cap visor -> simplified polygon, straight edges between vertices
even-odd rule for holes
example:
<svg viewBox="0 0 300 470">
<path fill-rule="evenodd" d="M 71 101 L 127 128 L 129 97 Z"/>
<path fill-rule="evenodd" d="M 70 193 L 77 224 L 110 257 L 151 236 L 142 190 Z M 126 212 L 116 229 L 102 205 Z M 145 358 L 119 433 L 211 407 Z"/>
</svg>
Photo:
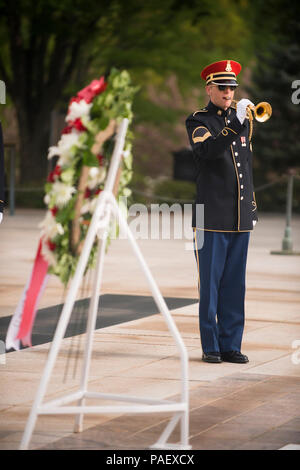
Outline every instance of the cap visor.
<svg viewBox="0 0 300 470">
<path fill-rule="evenodd" d="M 239 84 L 234 80 L 214 80 L 209 83 L 209 84 L 231 86 L 239 86 Z"/>
</svg>

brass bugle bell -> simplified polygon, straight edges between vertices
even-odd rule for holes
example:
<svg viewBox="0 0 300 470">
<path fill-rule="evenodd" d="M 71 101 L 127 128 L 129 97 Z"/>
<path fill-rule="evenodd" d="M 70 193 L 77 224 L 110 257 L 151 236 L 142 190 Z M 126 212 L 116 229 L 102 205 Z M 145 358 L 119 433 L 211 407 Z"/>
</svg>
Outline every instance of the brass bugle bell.
<svg viewBox="0 0 300 470">
<path fill-rule="evenodd" d="M 254 106 L 249 106 L 249 110 L 250 108 L 253 112 L 255 119 L 259 122 L 264 122 L 268 120 L 271 117 L 272 113 L 272 109 L 271 105 L 267 102 L 261 102 Z"/>
</svg>

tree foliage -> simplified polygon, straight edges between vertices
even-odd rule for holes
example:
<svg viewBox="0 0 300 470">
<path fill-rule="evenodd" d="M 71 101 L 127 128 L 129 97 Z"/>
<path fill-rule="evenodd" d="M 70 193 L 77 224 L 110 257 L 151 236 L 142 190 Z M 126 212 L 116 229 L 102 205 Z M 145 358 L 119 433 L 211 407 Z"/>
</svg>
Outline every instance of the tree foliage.
<svg viewBox="0 0 300 470">
<path fill-rule="evenodd" d="M 268 44 L 281 41 L 284 36 L 292 34 L 289 22 L 292 15 L 290 6 L 284 5 L 282 0 L 221 0 L 214 2 L 207 0 L 191 0 L 187 3 L 180 0 L 125 0 L 35 0 L 0 0 L 0 78 L 5 81 L 8 93 L 16 110 L 19 128 L 21 177 L 24 184 L 32 180 L 44 181 L 46 173 L 46 159 L 52 110 L 59 106 L 64 115 L 69 98 L 92 79 L 104 74 L 108 75 L 112 67 L 129 70 L 134 82 L 141 88 L 134 104 L 135 123 L 151 123 L 159 128 L 172 140 L 176 139 L 176 122 L 180 122 L 181 117 L 190 112 L 190 98 L 195 89 L 201 89 L 200 71 L 208 63 L 224 58 L 232 58 L 243 63 L 241 82 L 245 70 L 260 65 L 261 59 L 256 53 L 256 49 L 273 55 Z M 170 94 L 168 79 L 171 75 L 176 77 L 182 99 L 179 109 L 158 98 L 163 94 Z M 149 99 L 149 85 L 157 96 L 157 100 Z M 152 153 L 150 139 L 148 154 Z"/>
<path fill-rule="evenodd" d="M 262 27 L 263 17 L 266 18 L 265 29 L 267 24 L 264 45 L 257 51 L 255 68 L 253 66 L 252 82 L 250 90 L 251 97 L 257 101 L 268 101 L 272 105 L 273 113 L 271 119 L 265 123 L 256 125 L 254 137 L 255 161 L 254 175 L 257 187 L 269 182 L 278 180 L 292 169 L 299 172 L 300 168 L 299 160 L 300 150 L 299 136 L 300 132 L 300 105 L 293 101 L 292 97 L 294 90 L 291 85 L 300 78 L 300 46 L 299 42 L 300 28 L 299 14 L 300 10 L 299 4 L 292 3 L 287 5 L 281 0 L 268 0 L 267 2 L 263 2 L 261 12 L 265 12 L 264 16 L 257 18 L 257 25 Z M 275 184 L 258 196 L 263 209 L 284 209 L 286 197 L 286 180 L 281 184 Z M 300 182 L 296 182 L 294 194 L 295 200 L 295 209 L 299 210 L 300 204 L 298 193 Z M 279 22 L 279 13 L 282 17 Z"/>
<path fill-rule="evenodd" d="M 102 14 L 109 6 L 109 0 L 78 0 L 57 2 L 53 0 L 38 0 L 34 2 L 27 0 L 13 0 L 8 2 L 1 0 L 0 6 L 1 27 L 0 31 L 1 39 L 0 72 L 6 84 L 7 90 L 16 108 L 19 127 L 21 162 L 21 175 L 25 181 L 39 179 L 45 175 L 46 163 L 45 153 L 49 142 L 50 114 L 72 76 L 84 47 L 90 42 L 98 29 L 98 21 Z"/>
</svg>

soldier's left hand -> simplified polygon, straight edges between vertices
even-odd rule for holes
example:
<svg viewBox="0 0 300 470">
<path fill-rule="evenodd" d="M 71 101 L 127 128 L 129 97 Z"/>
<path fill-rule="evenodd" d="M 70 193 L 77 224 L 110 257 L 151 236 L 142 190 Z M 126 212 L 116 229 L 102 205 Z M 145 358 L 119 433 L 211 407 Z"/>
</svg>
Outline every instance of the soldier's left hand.
<svg viewBox="0 0 300 470">
<path fill-rule="evenodd" d="M 247 114 L 247 107 L 250 106 L 254 106 L 254 105 L 250 100 L 243 98 L 245 99 L 241 99 L 237 104 L 237 117 L 241 123 L 242 125 L 244 121 Z"/>
</svg>

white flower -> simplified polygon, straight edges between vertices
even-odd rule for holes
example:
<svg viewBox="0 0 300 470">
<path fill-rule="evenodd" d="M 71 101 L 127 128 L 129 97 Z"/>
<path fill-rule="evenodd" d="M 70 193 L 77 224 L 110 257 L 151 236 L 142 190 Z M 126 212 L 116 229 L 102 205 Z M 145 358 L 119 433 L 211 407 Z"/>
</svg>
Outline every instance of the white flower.
<svg viewBox="0 0 300 470">
<path fill-rule="evenodd" d="M 87 213 L 93 214 L 96 208 L 98 199 L 99 197 L 99 193 L 93 196 L 93 198 L 87 199 L 81 208 L 81 214 L 83 215 Z"/>
<path fill-rule="evenodd" d="M 44 258 L 48 263 L 49 265 L 54 266 L 56 265 L 57 261 L 53 251 L 50 250 L 47 244 L 48 243 L 43 243 L 42 246 L 42 254 Z"/>
<path fill-rule="evenodd" d="M 76 130 L 72 130 L 72 132 L 68 134 L 62 134 L 57 146 L 50 146 L 48 153 L 48 159 L 50 159 L 54 156 L 60 156 L 58 164 L 61 165 L 70 163 L 72 156 L 70 150 L 73 146 L 79 144 L 79 138 L 80 134 Z"/>
<path fill-rule="evenodd" d="M 74 187 L 59 181 L 57 181 L 53 184 L 51 192 L 51 196 L 53 196 L 55 200 L 55 205 L 59 207 L 60 208 L 64 206 L 71 198 L 73 194 L 76 190 Z"/>
<path fill-rule="evenodd" d="M 46 236 L 46 239 L 51 239 L 55 238 L 56 235 L 61 235 L 65 232 L 61 224 L 56 222 L 56 221 L 51 212 L 52 211 L 47 211 L 46 215 L 44 219 L 39 225 L 39 226 L 42 230 L 41 231 L 42 236 Z"/>
<path fill-rule="evenodd" d="M 94 189 L 100 184 L 104 181 L 106 174 L 106 169 L 103 167 L 93 167 L 89 169 L 89 174 L 87 186 L 90 190 Z"/>
<path fill-rule="evenodd" d="M 81 209 L 80 213 L 83 215 L 87 213 L 93 214 L 95 210 L 97 204 L 98 196 L 97 194 L 92 200 L 88 200 L 81 208 Z"/>
<path fill-rule="evenodd" d="M 59 154 L 60 152 L 57 146 L 51 146 L 50 148 L 49 146 L 48 153 L 48 159 L 50 159 L 54 156 L 60 155 Z"/>
<path fill-rule="evenodd" d="M 89 115 L 90 109 L 92 107 L 92 103 L 86 103 L 85 99 L 80 101 L 79 103 L 75 101 L 71 103 L 66 119 L 67 122 L 76 120 L 77 118 L 81 118 Z"/>
<path fill-rule="evenodd" d="M 81 208 L 80 212 L 81 214 L 85 214 L 90 212 L 90 201 L 87 201 Z"/>
</svg>

